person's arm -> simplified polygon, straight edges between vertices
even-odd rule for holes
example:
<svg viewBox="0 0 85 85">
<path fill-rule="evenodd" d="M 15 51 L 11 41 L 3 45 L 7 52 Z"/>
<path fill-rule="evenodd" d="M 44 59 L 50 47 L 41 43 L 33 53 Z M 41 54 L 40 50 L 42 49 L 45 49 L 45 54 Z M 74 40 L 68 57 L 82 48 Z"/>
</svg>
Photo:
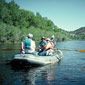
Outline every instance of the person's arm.
<svg viewBox="0 0 85 85">
<path fill-rule="evenodd" d="M 36 47 L 35 41 L 32 41 L 31 44 L 31 48 L 34 52 Z"/>
<path fill-rule="evenodd" d="M 21 42 L 21 46 L 20 53 L 25 53 L 24 50 L 24 44 L 25 43 Z"/>
<path fill-rule="evenodd" d="M 21 49 L 24 50 L 24 44 L 25 43 L 21 42 Z"/>
</svg>

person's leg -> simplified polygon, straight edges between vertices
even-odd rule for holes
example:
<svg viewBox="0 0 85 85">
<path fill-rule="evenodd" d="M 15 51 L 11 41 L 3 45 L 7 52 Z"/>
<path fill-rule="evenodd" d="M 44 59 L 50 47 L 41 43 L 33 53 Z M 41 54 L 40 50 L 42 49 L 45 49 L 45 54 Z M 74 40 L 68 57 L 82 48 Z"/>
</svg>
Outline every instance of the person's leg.
<svg viewBox="0 0 85 85">
<path fill-rule="evenodd" d="M 42 51 L 44 52 L 39 52 L 38 55 L 41 56 L 46 56 L 46 51 Z"/>
</svg>

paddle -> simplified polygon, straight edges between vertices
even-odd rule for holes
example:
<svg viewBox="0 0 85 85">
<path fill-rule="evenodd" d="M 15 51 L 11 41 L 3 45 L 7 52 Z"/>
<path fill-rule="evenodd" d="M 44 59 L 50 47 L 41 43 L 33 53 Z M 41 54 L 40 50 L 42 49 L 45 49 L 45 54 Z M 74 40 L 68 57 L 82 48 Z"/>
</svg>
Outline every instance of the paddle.
<svg viewBox="0 0 85 85">
<path fill-rule="evenodd" d="M 76 51 L 81 52 L 85 52 L 85 49 L 78 49 L 80 50 L 76 49 L 75 50 L 71 49 L 61 49 L 59 50 L 70 51 Z"/>
<path fill-rule="evenodd" d="M 71 51 L 76 51 L 81 52 L 85 52 L 85 49 L 78 49 L 80 50 L 76 49 L 75 50 L 71 49 L 59 49 L 58 47 L 58 50 Z M 4 49 L 0 49 L 0 50 L 4 51 L 8 51 L 17 50 L 22 50 L 18 48 L 2 48 Z M 57 50 L 57 48 L 54 49 Z"/>
</svg>

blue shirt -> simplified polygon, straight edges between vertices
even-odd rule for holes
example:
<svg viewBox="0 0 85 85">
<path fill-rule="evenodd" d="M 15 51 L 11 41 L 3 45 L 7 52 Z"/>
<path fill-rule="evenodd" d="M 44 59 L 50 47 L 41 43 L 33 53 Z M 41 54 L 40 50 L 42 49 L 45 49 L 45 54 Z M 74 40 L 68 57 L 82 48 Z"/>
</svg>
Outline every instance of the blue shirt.
<svg viewBox="0 0 85 85">
<path fill-rule="evenodd" d="M 39 44 L 41 48 L 42 47 L 48 44 L 47 43 L 44 39 L 43 42 L 42 40 Z"/>
</svg>

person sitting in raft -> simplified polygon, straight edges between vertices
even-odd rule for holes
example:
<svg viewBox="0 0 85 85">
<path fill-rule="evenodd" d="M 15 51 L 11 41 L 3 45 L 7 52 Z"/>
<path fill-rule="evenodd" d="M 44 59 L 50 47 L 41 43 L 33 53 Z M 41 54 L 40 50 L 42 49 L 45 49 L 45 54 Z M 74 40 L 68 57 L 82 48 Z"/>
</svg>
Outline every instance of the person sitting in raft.
<svg viewBox="0 0 85 85">
<path fill-rule="evenodd" d="M 41 39 L 42 41 L 40 43 L 40 48 L 39 55 L 42 56 L 52 55 L 53 53 L 53 46 L 52 41 L 51 43 L 49 38 L 43 38 Z"/>
<path fill-rule="evenodd" d="M 53 42 L 54 46 L 55 48 L 56 46 L 55 36 L 53 34 L 51 37 L 51 41 Z"/>
<path fill-rule="evenodd" d="M 44 37 L 42 37 L 40 42 L 39 45 L 39 51 L 38 55 L 42 56 L 46 55 L 46 51 L 45 50 L 47 43 L 46 38 Z"/>
<path fill-rule="evenodd" d="M 47 42 L 46 51 L 46 55 L 53 55 L 54 49 L 54 43 L 49 39 L 51 38 L 47 38 L 46 40 Z"/>
<path fill-rule="evenodd" d="M 28 35 L 22 43 L 21 50 L 22 48 L 22 53 L 34 53 L 35 52 L 36 44 L 35 46 L 35 41 L 33 39 L 33 34 L 29 33 Z"/>
</svg>

